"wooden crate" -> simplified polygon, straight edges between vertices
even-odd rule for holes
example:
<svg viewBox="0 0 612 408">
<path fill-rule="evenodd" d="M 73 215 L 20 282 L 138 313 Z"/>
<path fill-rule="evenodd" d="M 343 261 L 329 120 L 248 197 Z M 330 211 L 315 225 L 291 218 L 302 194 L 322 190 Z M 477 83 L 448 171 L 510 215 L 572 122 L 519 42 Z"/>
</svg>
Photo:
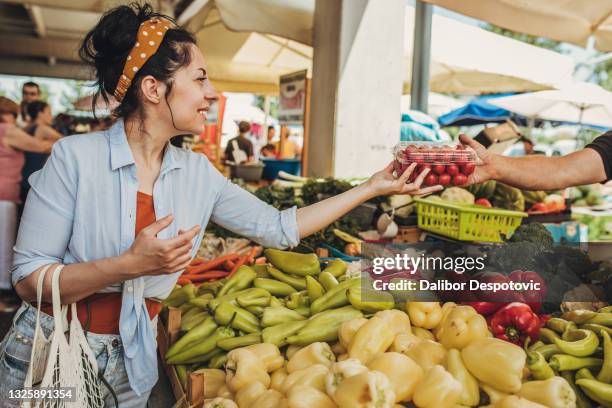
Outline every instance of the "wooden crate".
<svg viewBox="0 0 612 408">
<path fill-rule="evenodd" d="M 169 348 L 177 339 L 180 331 L 181 317 L 181 311 L 176 308 L 168 308 L 166 326 L 159 318 L 158 325 L 158 348 L 163 367 L 170 382 L 175 398 L 177 402 L 173 408 L 193 408 L 203 406 L 204 392 L 204 375 L 191 373 L 188 377 L 185 391 L 179 380 L 175 367 L 165 363 L 165 356 Z"/>
</svg>

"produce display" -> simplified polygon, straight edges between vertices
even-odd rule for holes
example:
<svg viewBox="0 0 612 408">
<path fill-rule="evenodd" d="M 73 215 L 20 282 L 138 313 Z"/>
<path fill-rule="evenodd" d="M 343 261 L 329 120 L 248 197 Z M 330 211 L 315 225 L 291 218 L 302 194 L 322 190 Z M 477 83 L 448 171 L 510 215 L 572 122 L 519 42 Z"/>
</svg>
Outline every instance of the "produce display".
<svg viewBox="0 0 612 408">
<path fill-rule="evenodd" d="M 473 173 L 478 162 L 478 157 L 473 150 L 460 144 L 452 145 L 439 142 L 402 142 L 393 148 L 394 159 L 394 168 L 397 176 L 401 176 L 412 164 L 416 164 L 416 170 L 410 176 L 411 182 L 426 168 L 430 169 L 430 173 L 424 178 L 424 184 L 431 186 L 439 184 L 443 186 L 453 185 L 458 186 L 467 184 L 467 176 Z"/>
<path fill-rule="evenodd" d="M 315 255 L 265 249 L 265 263 L 239 266 L 233 275 L 216 281 L 179 285 L 164 302 L 166 306 L 180 308 L 182 336 L 168 349 L 164 359 L 173 366 L 184 385 L 190 372 L 204 375 L 204 407 L 331 407 L 349 408 L 450 407 L 579 407 L 612 406 L 612 307 L 540 316 L 539 298 L 529 293 L 519 293 L 516 301 L 398 302 L 387 292 L 368 293 L 367 278 L 352 275 L 350 266 L 339 259 L 321 262 Z M 539 278 L 535 272 L 514 271 L 511 279 L 522 281 Z M 530 239 L 537 239 L 538 229 L 519 233 Z"/>
</svg>

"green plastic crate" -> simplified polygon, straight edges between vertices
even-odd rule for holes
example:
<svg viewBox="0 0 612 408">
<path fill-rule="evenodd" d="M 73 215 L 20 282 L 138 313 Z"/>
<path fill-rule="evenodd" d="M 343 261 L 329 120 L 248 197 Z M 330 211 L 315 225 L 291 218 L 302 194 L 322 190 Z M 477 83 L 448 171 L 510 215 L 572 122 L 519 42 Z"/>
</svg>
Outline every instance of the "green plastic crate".
<svg viewBox="0 0 612 408">
<path fill-rule="evenodd" d="M 422 199 L 416 199 L 418 228 L 458 240 L 465 241 L 494 242 L 502 242 L 502 236 L 510 237 L 521 223 L 523 218 L 528 215 L 524 212 L 487 208 L 481 206 L 452 203 L 440 200 Z"/>
</svg>

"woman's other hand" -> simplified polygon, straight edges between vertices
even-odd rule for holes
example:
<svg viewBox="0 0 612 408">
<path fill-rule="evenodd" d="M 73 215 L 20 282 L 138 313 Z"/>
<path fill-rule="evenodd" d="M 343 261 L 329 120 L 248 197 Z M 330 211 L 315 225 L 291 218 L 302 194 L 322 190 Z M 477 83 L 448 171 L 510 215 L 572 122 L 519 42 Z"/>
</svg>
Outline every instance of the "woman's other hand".
<svg viewBox="0 0 612 408">
<path fill-rule="evenodd" d="M 440 185 L 430 186 L 421 188 L 423 181 L 429 172 L 429 169 L 424 169 L 412 183 L 408 181 L 410 176 L 416 169 L 416 163 L 412 163 L 404 172 L 401 176 L 396 178 L 393 173 L 394 167 L 392 161 L 386 168 L 374 174 L 366 183 L 374 196 L 384 195 L 401 194 L 424 195 L 439 191 L 444 188 Z"/>
</svg>

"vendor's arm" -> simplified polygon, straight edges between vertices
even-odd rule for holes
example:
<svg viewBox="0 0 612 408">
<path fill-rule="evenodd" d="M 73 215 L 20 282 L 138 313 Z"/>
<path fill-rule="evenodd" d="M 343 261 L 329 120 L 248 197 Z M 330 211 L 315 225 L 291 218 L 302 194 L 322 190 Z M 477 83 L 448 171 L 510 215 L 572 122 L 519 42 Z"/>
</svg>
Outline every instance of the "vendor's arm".
<svg viewBox="0 0 612 408">
<path fill-rule="evenodd" d="M 608 138 L 596 142 L 584 149 L 565 156 L 555 157 L 547 157 L 539 155 L 524 157 L 508 157 L 492 153 L 487 150 L 482 145 L 466 136 L 462 135 L 460 140 L 465 144 L 471 146 L 477 153 L 483 164 L 476 167 L 476 171 L 470 176 L 469 183 L 479 183 L 490 179 L 494 179 L 518 188 L 529 190 L 554 190 L 574 186 L 604 182 L 612 177 L 612 134 L 607 134 L 599 138 Z"/>
<path fill-rule="evenodd" d="M 22 299 L 32 303 L 36 298 L 36 283 L 41 269 L 46 265 L 63 263 L 72 233 L 77 181 L 78 174 L 72 164 L 77 161 L 63 140 L 58 142 L 44 168 L 31 178 L 32 186 L 24 211 L 15 248 L 15 254 L 12 272 L 12 280 L 16 290 Z M 67 265 L 62 272 L 60 279 L 60 290 L 63 304 L 72 303 L 113 284 L 145 275 L 170 274 L 185 268 L 190 263 L 192 240 L 199 230 L 199 225 L 168 240 L 162 240 L 155 237 L 157 233 L 168 226 L 172 221 L 172 217 L 165 217 L 140 232 L 130 249 L 120 256 Z M 51 301 L 51 274 L 46 274 L 42 300 Z"/>
<path fill-rule="evenodd" d="M 8 146 L 21 151 L 39 153 L 48 153 L 50 152 L 54 141 L 43 140 L 32 137 L 21 129 L 15 126 L 13 126 L 6 131 L 5 138 L 5 142 Z"/>
</svg>

